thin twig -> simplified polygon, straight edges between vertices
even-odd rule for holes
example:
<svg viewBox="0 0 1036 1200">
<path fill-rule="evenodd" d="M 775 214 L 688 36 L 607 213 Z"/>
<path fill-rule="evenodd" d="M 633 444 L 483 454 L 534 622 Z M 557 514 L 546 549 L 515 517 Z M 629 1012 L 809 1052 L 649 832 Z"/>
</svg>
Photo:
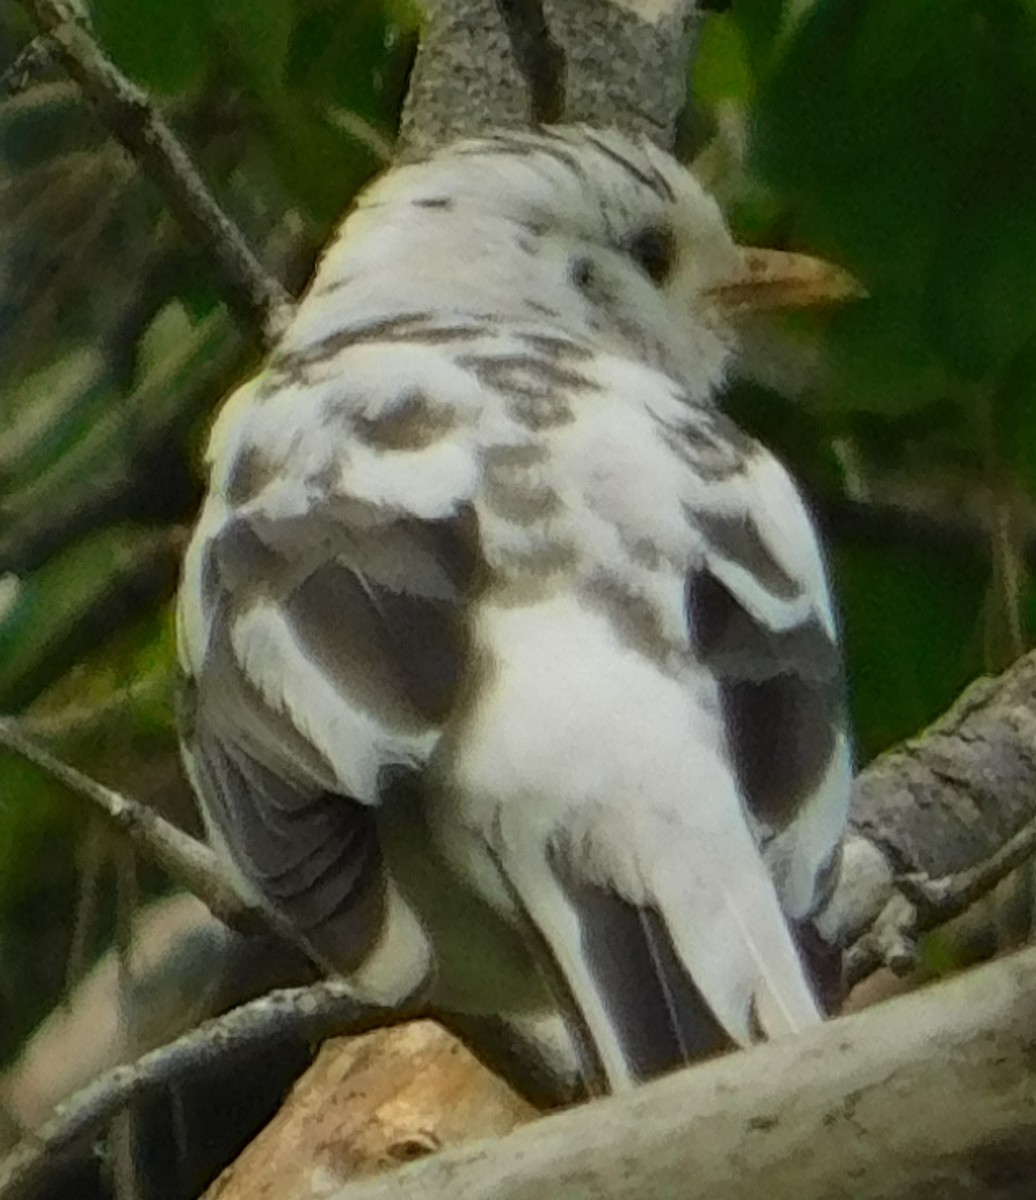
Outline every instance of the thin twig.
<svg viewBox="0 0 1036 1200">
<path fill-rule="evenodd" d="M 246 330 L 257 333 L 267 348 L 275 344 L 284 328 L 292 308 L 291 299 L 277 281 L 267 274 L 241 233 L 218 204 L 190 158 L 150 99 L 116 67 L 92 37 L 86 16 L 77 0 L 23 0 L 64 66 L 99 113 L 102 123 L 157 185 L 200 252 L 215 265 L 218 281 L 229 306 Z"/>
<path fill-rule="evenodd" d="M 41 35 L 32 39 L 18 54 L 13 61 L 0 75 L 0 95 L 10 97 L 18 95 L 27 90 L 47 69 L 53 65 L 54 47 L 49 37 Z"/>
<path fill-rule="evenodd" d="M 988 858 L 959 872 L 933 879 L 921 872 L 899 875 L 894 882 L 898 891 L 863 937 L 846 952 L 845 971 L 848 983 L 851 987 L 883 965 L 900 975 L 912 970 L 917 964 L 917 938 L 961 915 L 986 896 L 1011 873 L 1036 856 L 1036 817 L 1027 822 Z"/>
<path fill-rule="evenodd" d="M 917 909 L 900 893 L 896 891 L 866 931 L 845 953 L 843 967 L 846 988 L 850 989 L 882 967 L 887 967 L 898 975 L 906 974 L 917 965 Z"/>
<path fill-rule="evenodd" d="M 897 885 L 918 909 L 921 928 L 930 928 L 956 917 L 992 891 L 994 887 L 1015 870 L 1036 855 L 1036 817 L 1025 824 L 987 859 L 956 874 L 933 880 L 917 873 L 904 876 L 897 881 Z"/>
<path fill-rule="evenodd" d="M 59 1159 L 98 1133 L 129 1104 L 148 1099 L 166 1087 L 218 1067 L 247 1052 L 267 1048 L 286 1039 L 319 1041 L 334 1034 L 355 1034 L 415 1017 L 414 1010 L 390 1009 L 361 1002 L 346 982 L 335 978 L 304 987 L 277 990 L 207 1022 L 168 1045 L 148 1053 L 134 1063 L 112 1069 L 74 1095 L 57 1109 L 51 1119 L 21 1142 L 0 1164 L 0 1200 L 21 1200 L 34 1195 L 59 1165 Z"/>
<path fill-rule="evenodd" d="M 306 955 L 309 960 L 323 969 L 328 967 L 301 938 L 288 922 L 269 910 L 260 907 L 244 892 L 211 849 L 142 804 L 101 784 L 56 757 L 24 732 L 16 719 L 0 717 L 0 746 L 20 755 L 99 809 L 143 853 L 163 868 L 175 881 L 202 901 L 218 919 L 243 933 L 270 933 Z"/>
</svg>

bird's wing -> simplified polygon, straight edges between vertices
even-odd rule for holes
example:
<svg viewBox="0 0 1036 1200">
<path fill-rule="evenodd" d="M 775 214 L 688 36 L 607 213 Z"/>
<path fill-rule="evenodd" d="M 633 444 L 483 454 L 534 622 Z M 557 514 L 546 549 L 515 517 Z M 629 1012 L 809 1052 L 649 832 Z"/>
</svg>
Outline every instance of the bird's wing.
<svg viewBox="0 0 1036 1200">
<path fill-rule="evenodd" d="M 261 897 L 281 910 L 322 957 L 340 968 L 352 968 L 380 934 L 388 901 L 373 808 L 396 770 L 421 766 L 433 748 L 458 681 L 463 654 L 464 608 L 474 563 L 463 471 L 457 472 L 457 445 L 440 441 L 433 421 L 422 427 L 423 402 L 364 369 L 369 343 L 310 365 L 310 377 L 291 380 L 283 363 L 230 400 L 212 436 L 213 486 L 187 557 L 180 597 L 180 641 L 190 700 L 183 732 L 186 763 L 201 796 L 212 835 Z"/>
<path fill-rule="evenodd" d="M 842 658 L 836 619 L 816 530 L 806 507 L 786 471 L 772 455 L 717 414 L 712 419 L 711 437 L 738 446 L 731 470 L 709 477 L 699 447 L 690 457 L 699 461 L 685 515 L 700 538 L 702 556 L 685 581 L 688 625 L 695 657 L 718 679 L 726 741 L 743 800 L 787 914 L 795 921 L 806 920 L 827 899 L 834 881 L 848 809 L 851 764 Z"/>
<path fill-rule="evenodd" d="M 816 532 L 804 503 L 782 465 L 759 445 L 746 440 L 741 445 L 739 469 L 709 480 L 687 515 L 702 537 L 703 559 L 687 578 L 688 623 L 695 655 L 717 679 L 727 752 L 753 830 L 816 993 L 827 1003 L 835 1002 L 839 991 L 837 953 L 814 937 L 807 921 L 828 899 L 836 882 L 851 790 L 852 758 L 838 628 Z M 764 992 L 755 1014 L 765 1030 L 781 1029 L 786 1023 Z M 721 417 L 713 435 L 736 437 Z"/>
</svg>

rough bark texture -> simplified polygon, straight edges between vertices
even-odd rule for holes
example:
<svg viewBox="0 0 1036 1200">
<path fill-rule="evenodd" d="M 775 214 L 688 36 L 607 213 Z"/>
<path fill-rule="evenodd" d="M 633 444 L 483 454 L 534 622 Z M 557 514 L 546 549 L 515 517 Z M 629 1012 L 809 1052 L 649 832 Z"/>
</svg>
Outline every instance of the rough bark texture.
<svg viewBox="0 0 1036 1200">
<path fill-rule="evenodd" d="M 413 73 L 402 124 L 403 157 L 422 155 L 451 139 L 499 127 L 526 127 L 541 122 L 583 122 L 646 133 L 661 145 L 670 148 L 684 99 L 688 42 L 695 5 L 693 0 L 469 0 L 462 4 L 448 0 L 428 0 L 421 46 Z"/>
<path fill-rule="evenodd" d="M 967 689 L 948 712 L 916 738 L 882 755 L 856 778 L 851 829 L 841 881 L 821 925 L 827 936 L 850 945 L 847 963 L 851 983 L 901 954 L 909 967 L 909 943 L 915 935 L 955 917 L 1031 855 L 1036 812 L 1036 654 L 1028 654 L 997 678 L 980 680 Z"/>
<path fill-rule="evenodd" d="M 1030 949 L 934 987 L 819 1027 L 808 1035 L 762 1046 L 678 1073 L 621 1097 L 598 1101 L 536 1123 L 505 1138 L 450 1151 L 392 1174 L 323 1194 L 329 1200 L 538 1200 L 546 1196 L 580 1200 L 754 1200 L 764 1195 L 770 1200 L 1030 1200 L 1036 1175 L 1036 950 Z"/>
<path fill-rule="evenodd" d="M 618 127 L 628 133 L 644 133 L 663 147 L 672 148 L 677 120 L 685 103 L 689 41 L 695 7 L 693 0 L 627 0 L 623 2 L 590 4 L 583 0 L 548 0 L 546 7 L 549 24 L 566 61 L 564 121 Z"/>
<path fill-rule="evenodd" d="M 292 1196 L 320 1196 L 362 1175 L 410 1161 L 475 1138 L 497 1137 L 534 1116 L 535 1110 L 480 1064 L 463 1046 L 432 1021 L 423 1021 L 350 1039 L 336 1039 L 323 1045 L 316 1061 L 294 1087 L 281 1112 L 206 1192 L 203 1200 L 287 1200 Z"/>
<path fill-rule="evenodd" d="M 979 863 L 1036 815 L 1036 655 L 1021 658 L 1001 677 L 975 682 L 947 713 L 917 738 L 882 756 L 857 778 L 853 809 L 853 827 L 883 852 L 899 871 L 921 871 L 933 878 L 956 874 Z"/>
</svg>

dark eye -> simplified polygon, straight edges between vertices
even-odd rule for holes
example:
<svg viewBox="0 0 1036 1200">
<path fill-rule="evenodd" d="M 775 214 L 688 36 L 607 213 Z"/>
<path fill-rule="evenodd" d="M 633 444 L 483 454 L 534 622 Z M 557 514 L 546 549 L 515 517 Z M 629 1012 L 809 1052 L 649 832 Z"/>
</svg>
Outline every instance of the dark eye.
<svg viewBox="0 0 1036 1200">
<path fill-rule="evenodd" d="M 652 226 L 638 232 L 628 243 L 628 251 L 633 259 L 656 284 L 663 284 L 670 275 L 675 263 L 676 252 L 675 237 L 672 230 L 665 226 Z"/>
</svg>

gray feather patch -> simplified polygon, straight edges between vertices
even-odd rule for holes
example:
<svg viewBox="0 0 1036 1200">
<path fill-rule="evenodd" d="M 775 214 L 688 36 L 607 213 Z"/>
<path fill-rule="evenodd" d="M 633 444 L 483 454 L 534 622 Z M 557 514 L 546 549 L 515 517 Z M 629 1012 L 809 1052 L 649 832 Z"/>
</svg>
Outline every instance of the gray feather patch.
<svg viewBox="0 0 1036 1200">
<path fill-rule="evenodd" d="M 595 987 L 607 1011 L 633 1079 L 646 1080 L 682 1064 L 706 1057 L 730 1046 L 730 1040 L 710 1012 L 699 991 L 677 957 L 662 917 L 653 909 L 635 906 L 606 888 L 573 879 L 567 871 L 558 874 L 580 923 L 582 952 Z"/>
<path fill-rule="evenodd" d="M 274 907 L 286 915 L 320 953 L 344 970 L 360 961 L 378 936 L 384 919 L 385 881 L 372 810 L 343 796 L 301 789 L 261 765 L 248 754 L 199 723 L 185 744 L 192 766 L 205 794 L 211 815 L 222 832 L 242 873 Z"/>
<path fill-rule="evenodd" d="M 449 709 L 459 677 L 463 648 L 463 630 L 451 602 L 391 590 L 357 575 L 347 567 L 333 563 L 317 568 L 285 602 L 285 612 L 301 646 L 344 696 L 353 698 L 396 728 L 413 728 L 442 719 Z"/>
<path fill-rule="evenodd" d="M 754 816 L 772 828 L 782 828 L 792 821 L 826 771 L 844 720 L 839 650 L 815 614 L 789 629 L 776 631 L 755 619 L 720 582 L 704 570 L 691 577 L 687 589 L 689 622 L 694 650 L 720 677 L 722 706 L 729 746 L 743 795 Z"/>
</svg>

